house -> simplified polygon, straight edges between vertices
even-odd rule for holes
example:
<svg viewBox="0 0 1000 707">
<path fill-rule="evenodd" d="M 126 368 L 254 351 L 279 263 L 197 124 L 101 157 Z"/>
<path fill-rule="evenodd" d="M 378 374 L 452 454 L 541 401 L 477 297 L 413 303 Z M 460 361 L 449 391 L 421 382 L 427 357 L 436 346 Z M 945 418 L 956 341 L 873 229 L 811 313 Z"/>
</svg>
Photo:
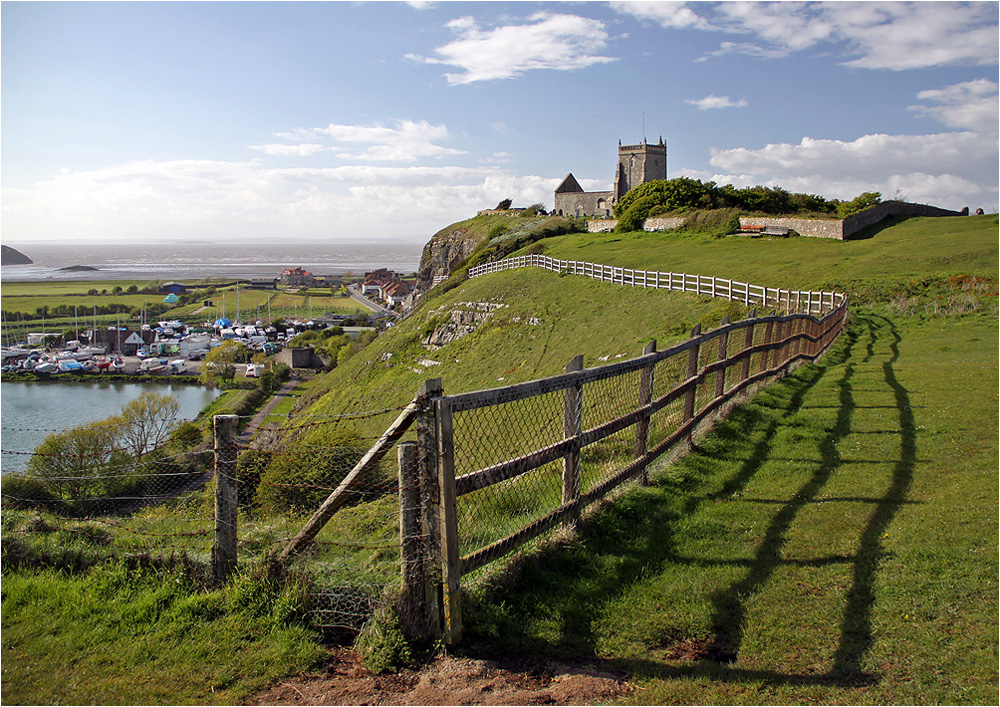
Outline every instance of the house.
<svg viewBox="0 0 1000 707">
<path fill-rule="evenodd" d="M 412 292 L 413 288 L 411 284 L 398 280 L 382 286 L 380 290 L 380 297 L 391 307 L 402 304 L 408 295 Z"/>
<path fill-rule="evenodd" d="M 381 291 L 382 287 L 391 283 L 399 281 L 399 275 L 393 271 L 384 268 L 372 272 L 366 273 L 362 285 L 362 294 L 367 295 L 381 296 Z"/>
<path fill-rule="evenodd" d="M 309 272 L 304 270 L 300 267 L 296 267 L 283 270 L 279 279 L 282 286 L 293 287 L 311 286 L 314 282 L 314 276 Z"/>
<path fill-rule="evenodd" d="M 188 287 L 182 283 L 176 282 L 168 282 L 161 285 L 159 289 L 160 292 L 174 294 L 183 294 L 188 291 Z"/>
<path fill-rule="evenodd" d="M 139 348 L 145 347 L 153 343 L 156 339 L 156 332 L 151 330 L 130 331 L 113 327 L 109 329 L 95 331 L 93 346 L 104 346 L 109 354 L 130 355 L 135 355 Z"/>
</svg>

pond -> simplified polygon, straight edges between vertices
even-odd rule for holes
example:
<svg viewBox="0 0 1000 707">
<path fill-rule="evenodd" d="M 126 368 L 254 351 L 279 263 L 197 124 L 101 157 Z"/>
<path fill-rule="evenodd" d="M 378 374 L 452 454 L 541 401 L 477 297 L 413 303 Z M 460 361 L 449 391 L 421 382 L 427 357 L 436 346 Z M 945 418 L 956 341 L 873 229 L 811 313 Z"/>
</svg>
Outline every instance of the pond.
<svg viewBox="0 0 1000 707">
<path fill-rule="evenodd" d="M 219 390 L 190 385 L 146 383 L 112 383 L 2 382 L 0 386 L 0 419 L 2 423 L 2 460 L 0 470 L 4 473 L 23 470 L 32 452 L 49 434 L 119 414 L 124 406 L 146 391 L 168 394 L 178 399 L 180 406 L 178 417 L 182 420 L 194 419 L 201 410 L 221 394 Z"/>
</svg>

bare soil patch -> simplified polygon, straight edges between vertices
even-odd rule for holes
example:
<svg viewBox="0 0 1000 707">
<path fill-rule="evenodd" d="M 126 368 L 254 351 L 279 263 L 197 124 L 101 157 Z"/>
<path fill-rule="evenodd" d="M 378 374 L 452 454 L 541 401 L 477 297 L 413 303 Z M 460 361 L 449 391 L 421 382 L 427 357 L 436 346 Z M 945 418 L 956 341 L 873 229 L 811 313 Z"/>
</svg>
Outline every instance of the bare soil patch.
<svg viewBox="0 0 1000 707">
<path fill-rule="evenodd" d="M 388 675 L 376 675 L 364 668 L 358 654 L 348 649 L 335 649 L 321 672 L 284 680 L 248 701 L 252 705 L 348 705 L 576 705 L 604 703 L 628 694 L 632 688 L 622 675 L 613 673 L 593 664 L 574 664 L 558 662 L 535 664 L 520 662 L 502 664 L 496 661 L 472 658 L 444 657 L 437 658 L 420 670 Z"/>
</svg>

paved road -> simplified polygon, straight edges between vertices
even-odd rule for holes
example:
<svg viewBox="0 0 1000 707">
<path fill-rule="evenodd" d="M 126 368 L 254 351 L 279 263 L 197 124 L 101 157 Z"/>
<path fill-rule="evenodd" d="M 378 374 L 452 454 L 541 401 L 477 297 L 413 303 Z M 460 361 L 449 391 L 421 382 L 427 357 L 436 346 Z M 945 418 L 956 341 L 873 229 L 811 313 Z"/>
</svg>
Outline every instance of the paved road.
<svg viewBox="0 0 1000 707">
<path fill-rule="evenodd" d="M 396 312 L 386 308 L 369 299 L 362 294 L 356 284 L 348 285 L 348 290 L 352 298 L 360 304 L 376 313 L 385 314 L 393 316 L 397 316 Z"/>
</svg>

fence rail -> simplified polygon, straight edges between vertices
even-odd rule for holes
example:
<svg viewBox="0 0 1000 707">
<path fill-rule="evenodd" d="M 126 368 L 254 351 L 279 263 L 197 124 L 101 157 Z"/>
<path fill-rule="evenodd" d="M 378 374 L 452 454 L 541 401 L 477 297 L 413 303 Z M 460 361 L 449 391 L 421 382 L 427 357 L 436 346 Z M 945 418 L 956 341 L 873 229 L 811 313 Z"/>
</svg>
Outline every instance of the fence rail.
<svg viewBox="0 0 1000 707">
<path fill-rule="evenodd" d="M 582 261 L 561 260 L 542 255 L 523 255 L 487 263 L 469 269 L 469 278 L 511 269 L 534 267 L 556 272 L 583 276 L 625 286 L 672 290 L 716 297 L 742 302 L 748 307 L 772 308 L 792 312 L 819 314 L 836 309 L 845 299 L 845 295 L 834 292 L 780 289 L 750 284 L 729 279 L 694 274 L 640 270 Z"/>
<path fill-rule="evenodd" d="M 588 369 L 579 355 L 559 375 L 495 389 L 447 395 L 439 379 L 427 381 L 407 406 L 345 416 L 296 416 L 295 425 L 314 442 L 308 447 L 265 452 L 277 460 L 287 455 L 301 471 L 323 465 L 332 483 L 285 477 L 271 483 L 262 475 L 255 483 L 284 504 L 317 509 L 303 526 L 295 514 L 245 518 L 237 512 L 253 489 L 243 490 L 236 464 L 253 458 L 237 433 L 239 420 L 231 415 L 215 417 L 214 468 L 208 470 L 187 454 L 135 467 L 140 479 L 104 478 L 91 469 L 81 476 L 28 477 L 4 485 L 4 540 L 32 535 L 53 546 L 72 538 L 109 552 L 181 553 L 204 560 L 223 581 L 242 558 L 279 556 L 285 562 L 305 562 L 316 587 L 313 614 L 318 624 L 355 630 L 391 596 L 405 630 L 410 634 L 441 635 L 452 644 L 462 637 L 462 588 L 480 581 L 487 566 L 557 528 L 572 529 L 586 508 L 631 480 L 647 481 L 650 465 L 682 448 L 742 395 L 823 354 L 844 328 L 848 299 L 839 293 L 783 290 L 688 274 L 649 272 L 527 255 L 475 268 L 473 276 L 518 267 L 540 267 L 629 285 L 683 290 L 785 310 L 781 315 L 747 318 L 704 333 L 697 326 L 688 339 L 660 351 L 651 341 L 636 358 Z M 385 415 L 384 434 L 340 459 L 330 441 L 355 420 Z M 398 478 L 390 478 L 382 461 L 396 446 Z M 48 521 L 18 508 L 50 509 L 55 520 Z M 203 491 L 215 491 L 213 541 L 213 512 Z"/>
<path fill-rule="evenodd" d="M 458 641 L 461 635 L 461 580 L 556 527 L 572 527 L 584 509 L 630 479 L 645 477 L 648 467 L 660 457 L 690 441 L 699 428 L 722 414 L 737 396 L 823 354 L 843 328 L 847 311 L 845 298 L 839 307 L 822 318 L 804 314 L 751 318 L 703 333 L 697 327 L 687 341 L 657 352 L 653 341 L 637 359 L 585 370 L 580 356 L 570 362 L 564 374 L 503 388 L 436 397 L 433 402 L 442 521 L 432 530 L 439 533 L 441 584 L 444 590 L 445 640 Z"/>
</svg>

